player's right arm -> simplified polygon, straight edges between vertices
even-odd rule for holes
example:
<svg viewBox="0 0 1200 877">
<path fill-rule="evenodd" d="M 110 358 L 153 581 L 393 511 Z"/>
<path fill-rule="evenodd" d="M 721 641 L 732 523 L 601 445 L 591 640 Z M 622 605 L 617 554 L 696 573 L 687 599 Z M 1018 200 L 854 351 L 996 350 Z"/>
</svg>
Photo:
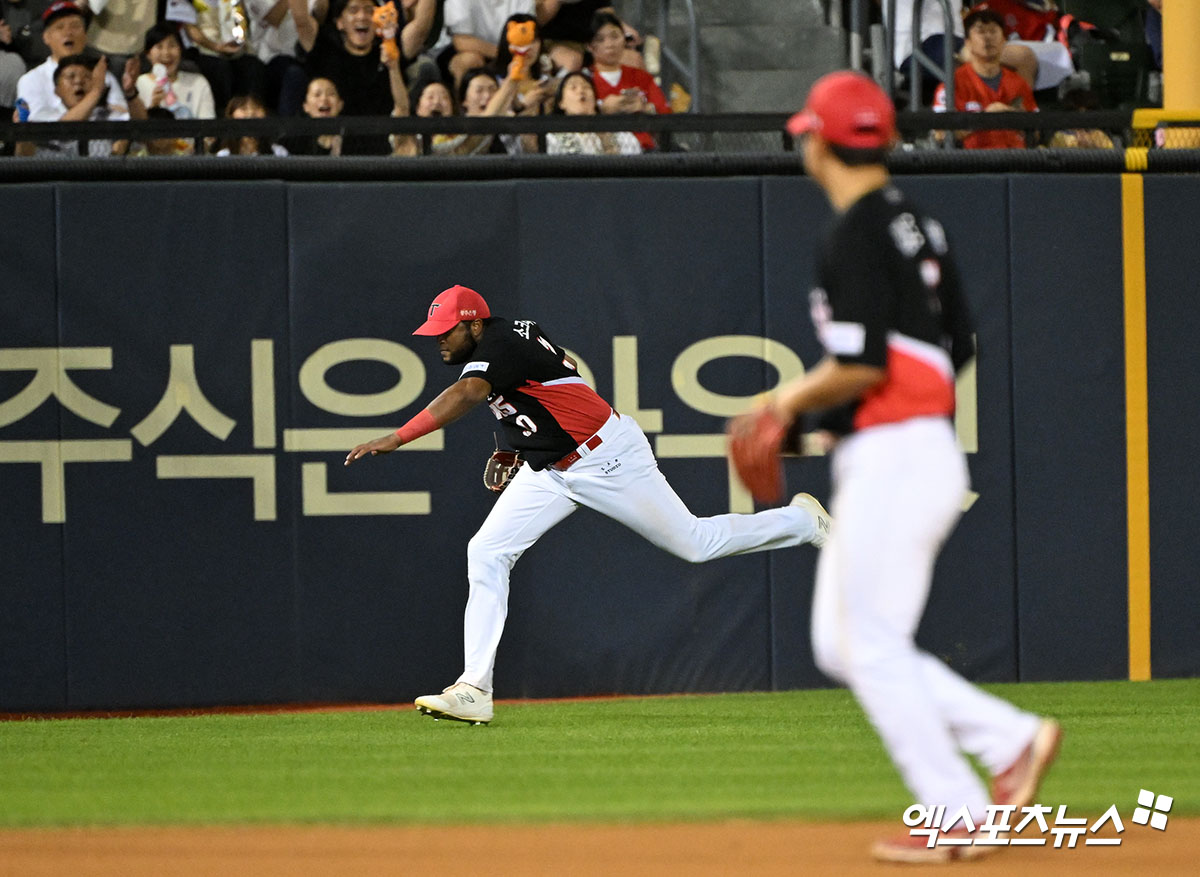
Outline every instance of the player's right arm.
<svg viewBox="0 0 1200 877">
<path fill-rule="evenodd" d="M 484 401 L 491 392 L 491 384 L 483 378 L 471 376 L 459 380 L 441 393 L 424 409 L 404 426 L 394 432 L 355 447 L 346 455 L 345 466 L 364 456 L 391 452 L 421 436 L 439 429 L 460 418 L 480 402 Z"/>
</svg>

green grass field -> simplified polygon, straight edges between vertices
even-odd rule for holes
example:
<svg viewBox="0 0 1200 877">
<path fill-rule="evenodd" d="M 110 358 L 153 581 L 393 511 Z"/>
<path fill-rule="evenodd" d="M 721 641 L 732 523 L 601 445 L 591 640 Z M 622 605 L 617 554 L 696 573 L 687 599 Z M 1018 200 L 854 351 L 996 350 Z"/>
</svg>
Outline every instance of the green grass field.
<svg viewBox="0 0 1200 877">
<path fill-rule="evenodd" d="M 873 732 L 846 691 L 818 691 L 641 698 L 500 706 L 492 726 L 476 727 L 421 717 L 414 710 L 0 722 L 0 826 L 238 823 L 357 823 L 698 820 L 737 817 L 859 820 L 894 818 L 910 802 Z M 1176 797 L 1172 815 L 1200 812 L 1200 679 L 1140 683 L 1049 683 L 987 686 L 1023 707 L 1059 717 L 1067 732 L 1061 758 L 1044 787 L 1039 801 L 1096 816 L 1114 802 L 1126 813 L 1142 787 Z"/>
</svg>

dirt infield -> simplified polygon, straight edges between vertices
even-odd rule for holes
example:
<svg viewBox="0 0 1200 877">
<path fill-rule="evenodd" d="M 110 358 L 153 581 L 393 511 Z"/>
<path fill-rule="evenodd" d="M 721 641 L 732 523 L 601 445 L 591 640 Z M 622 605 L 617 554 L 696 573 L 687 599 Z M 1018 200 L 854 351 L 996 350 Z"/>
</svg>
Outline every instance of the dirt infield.
<svg viewBox="0 0 1200 877">
<path fill-rule="evenodd" d="M 331 827 L 86 828 L 59 830 L 0 831 L 0 874 L 4 877 L 51 875 L 141 877 L 145 875 L 256 875 L 392 875 L 436 872 L 466 875 L 527 875 L 699 877 L 710 875 L 747 875 L 945 873 L 945 869 L 871 863 L 866 851 L 873 838 L 896 833 L 895 824 L 832 824 L 733 822 L 711 824 L 600 826 L 577 825 L 341 828 Z M 1035 848 L 1003 849 L 985 860 L 953 865 L 953 869 L 981 875 L 1022 872 L 1054 875 L 1161 874 L 1195 873 L 1195 850 L 1200 842 L 1200 820 L 1172 818 L 1165 832 L 1128 824 L 1120 847 Z"/>
</svg>

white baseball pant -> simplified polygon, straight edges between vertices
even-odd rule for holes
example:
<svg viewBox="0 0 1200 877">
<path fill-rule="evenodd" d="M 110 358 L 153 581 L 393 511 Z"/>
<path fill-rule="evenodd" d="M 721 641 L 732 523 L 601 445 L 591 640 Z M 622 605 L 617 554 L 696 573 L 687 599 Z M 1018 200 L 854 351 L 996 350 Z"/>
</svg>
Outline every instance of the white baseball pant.
<svg viewBox="0 0 1200 877">
<path fill-rule="evenodd" d="M 970 753 L 993 775 L 1009 766 L 1033 738 L 1039 719 L 968 683 L 935 657 L 917 648 L 914 639 L 930 590 L 933 567 L 939 549 L 957 521 L 968 482 L 966 462 L 947 418 L 919 418 L 866 429 L 844 440 L 834 451 L 831 513 L 836 524 L 818 562 L 812 617 L 812 642 L 818 668 L 851 689 L 883 741 L 916 803 L 929 807 L 945 804 L 947 821 L 966 805 L 977 825 L 984 817 L 990 796 L 962 753 Z"/>
<path fill-rule="evenodd" d="M 502 494 L 468 547 L 469 594 L 464 619 L 465 670 L 458 679 L 486 691 L 492 691 L 494 661 L 507 613 L 510 571 L 518 558 L 546 532 L 583 505 L 624 524 L 662 549 L 694 564 L 726 556 L 801 545 L 815 536 L 814 522 L 804 510 L 790 506 L 749 514 L 725 514 L 701 519 L 690 512 L 662 475 L 645 434 L 631 417 L 613 414 L 598 432 L 603 442 L 563 472 L 548 468 L 537 472 L 524 465 Z"/>
</svg>

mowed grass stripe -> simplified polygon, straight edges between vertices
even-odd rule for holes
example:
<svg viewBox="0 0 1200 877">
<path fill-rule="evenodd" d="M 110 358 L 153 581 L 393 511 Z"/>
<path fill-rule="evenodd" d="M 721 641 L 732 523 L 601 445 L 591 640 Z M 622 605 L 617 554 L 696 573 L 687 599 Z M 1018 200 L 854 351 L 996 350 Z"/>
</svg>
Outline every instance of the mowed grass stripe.
<svg viewBox="0 0 1200 877">
<path fill-rule="evenodd" d="M 726 818 L 848 820 L 895 818 L 910 801 L 873 732 L 847 691 L 823 690 L 500 705 L 491 727 L 475 727 L 420 717 L 414 710 L 0 722 L 0 826 L 237 823 L 451 823 L 462 822 L 702 820 Z M 1147 682 L 1053 683 L 986 686 L 1024 707 L 1059 717 L 1068 731 L 1063 753 L 1039 800 L 1096 816 L 1114 802 L 1128 814 L 1140 788 L 1175 796 L 1175 812 L 1200 813 L 1200 679 Z"/>
</svg>

